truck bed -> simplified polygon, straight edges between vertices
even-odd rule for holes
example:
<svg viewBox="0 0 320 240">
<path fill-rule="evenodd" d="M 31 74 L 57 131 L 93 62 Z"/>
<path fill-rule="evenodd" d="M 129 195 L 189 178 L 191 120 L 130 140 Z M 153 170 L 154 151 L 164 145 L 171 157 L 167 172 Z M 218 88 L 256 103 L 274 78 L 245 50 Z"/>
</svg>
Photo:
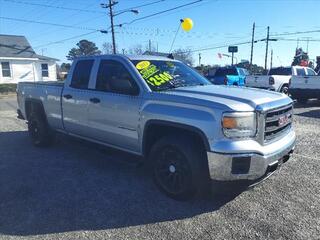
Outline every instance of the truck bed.
<svg viewBox="0 0 320 240">
<path fill-rule="evenodd" d="M 64 81 L 37 81 L 35 82 L 20 82 L 21 84 L 26 85 L 38 85 L 53 86 L 58 86 L 56 87 L 62 86 L 64 85 Z"/>
<path fill-rule="evenodd" d="M 61 100 L 61 94 L 64 86 L 64 82 L 56 81 L 48 81 L 44 82 L 22 82 L 18 83 L 17 90 L 17 96 L 19 109 L 26 120 L 26 108 L 25 104 L 26 100 L 31 99 L 35 101 L 39 100 L 43 105 L 49 124 L 53 127 L 57 129 L 63 129 L 62 117 Z"/>
</svg>

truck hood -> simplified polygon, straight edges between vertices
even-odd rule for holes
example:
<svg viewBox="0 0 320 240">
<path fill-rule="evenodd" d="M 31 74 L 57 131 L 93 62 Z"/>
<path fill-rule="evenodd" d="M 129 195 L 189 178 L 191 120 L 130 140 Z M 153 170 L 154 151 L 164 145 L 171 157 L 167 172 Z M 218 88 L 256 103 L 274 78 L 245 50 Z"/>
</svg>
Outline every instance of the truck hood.
<svg viewBox="0 0 320 240">
<path fill-rule="evenodd" d="M 203 100 L 214 103 L 222 104 L 236 111 L 251 111 L 255 109 L 265 110 L 274 107 L 276 107 L 292 103 L 291 99 L 285 95 L 280 93 L 265 90 L 234 86 L 228 86 L 206 85 L 204 86 L 198 86 L 186 87 L 178 88 L 167 91 L 168 94 L 172 94 L 178 96 L 182 96 L 196 100 Z"/>
</svg>

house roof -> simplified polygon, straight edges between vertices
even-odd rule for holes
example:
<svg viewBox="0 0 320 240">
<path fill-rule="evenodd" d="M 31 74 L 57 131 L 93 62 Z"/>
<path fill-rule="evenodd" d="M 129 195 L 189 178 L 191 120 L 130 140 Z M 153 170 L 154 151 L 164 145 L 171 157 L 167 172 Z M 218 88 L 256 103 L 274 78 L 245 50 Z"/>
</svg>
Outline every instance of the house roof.
<svg viewBox="0 0 320 240">
<path fill-rule="evenodd" d="M 24 36 L 10 35 L 4 35 L 0 34 L 0 57 L 24 58 L 37 58 L 43 60 L 49 60 L 58 61 L 58 59 L 53 58 L 40 55 L 36 54 L 36 53 L 31 46 L 28 41 Z"/>
</svg>

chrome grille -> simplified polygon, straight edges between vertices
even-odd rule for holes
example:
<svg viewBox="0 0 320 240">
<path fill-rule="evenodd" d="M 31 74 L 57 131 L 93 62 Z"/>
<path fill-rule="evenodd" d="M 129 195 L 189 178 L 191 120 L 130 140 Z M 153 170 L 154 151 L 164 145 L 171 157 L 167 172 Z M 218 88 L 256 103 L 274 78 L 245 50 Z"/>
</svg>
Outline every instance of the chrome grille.
<svg viewBox="0 0 320 240">
<path fill-rule="evenodd" d="M 291 104 L 281 108 L 270 110 L 266 113 L 265 118 L 265 125 L 264 140 L 267 142 L 272 140 L 280 136 L 286 132 L 290 129 L 292 124 L 292 120 L 293 108 Z"/>
</svg>

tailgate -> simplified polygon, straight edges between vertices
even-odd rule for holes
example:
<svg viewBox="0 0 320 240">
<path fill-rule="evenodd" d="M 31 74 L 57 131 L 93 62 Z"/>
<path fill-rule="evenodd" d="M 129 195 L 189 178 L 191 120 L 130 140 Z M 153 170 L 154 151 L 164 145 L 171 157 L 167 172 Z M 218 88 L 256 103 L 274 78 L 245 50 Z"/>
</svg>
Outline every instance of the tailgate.
<svg viewBox="0 0 320 240">
<path fill-rule="evenodd" d="M 269 88 L 269 76 L 257 76 L 253 75 L 251 76 L 247 76 L 246 79 L 246 86 L 250 87 L 263 88 Z"/>
</svg>

